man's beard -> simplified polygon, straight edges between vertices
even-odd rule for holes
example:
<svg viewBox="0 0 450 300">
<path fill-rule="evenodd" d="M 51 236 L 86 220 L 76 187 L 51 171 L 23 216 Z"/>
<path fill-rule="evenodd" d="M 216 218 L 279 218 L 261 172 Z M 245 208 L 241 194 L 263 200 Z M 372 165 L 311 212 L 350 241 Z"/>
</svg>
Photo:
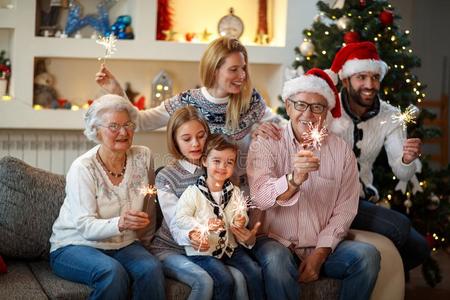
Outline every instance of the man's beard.
<svg viewBox="0 0 450 300">
<path fill-rule="evenodd" d="M 364 89 L 364 91 L 373 91 L 375 92 L 373 97 L 370 101 L 370 103 L 369 103 L 366 101 L 364 101 L 361 95 L 363 89 L 361 89 L 357 91 L 354 89 L 353 88 L 351 84 L 349 84 L 348 93 L 350 98 L 360 106 L 363 107 L 367 108 L 371 108 L 373 106 L 374 100 L 379 91 L 380 90 L 374 89 Z"/>
</svg>

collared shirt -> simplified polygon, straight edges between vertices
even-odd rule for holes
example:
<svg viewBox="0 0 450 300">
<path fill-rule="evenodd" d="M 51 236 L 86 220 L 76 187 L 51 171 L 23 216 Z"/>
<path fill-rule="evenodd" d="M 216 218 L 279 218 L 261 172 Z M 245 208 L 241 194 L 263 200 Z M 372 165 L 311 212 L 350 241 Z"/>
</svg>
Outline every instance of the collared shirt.
<svg viewBox="0 0 450 300">
<path fill-rule="evenodd" d="M 264 216 L 262 221 L 261 232 L 279 241 L 287 247 L 293 247 L 304 251 L 305 256 L 312 248 L 329 247 L 334 250 L 337 245 L 345 236 L 357 212 L 359 187 L 357 166 L 355 157 L 352 151 L 344 141 L 333 134 L 329 134 L 322 145 L 320 151 L 314 151 L 316 156 L 320 157 L 320 166 L 318 171 L 310 172 L 308 178 L 291 198 L 285 201 L 276 201 L 277 197 L 287 191 L 288 185 L 286 175 L 293 170 L 293 155 L 302 149 L 295 137 L 290 123 L 282 130 L 282 137 L 279 141 L 258 138 L 253 141 L 250 147 L 248 159 L 247 172 L 252 200 L 256 207 L 264 211 Z"/>
</svg>

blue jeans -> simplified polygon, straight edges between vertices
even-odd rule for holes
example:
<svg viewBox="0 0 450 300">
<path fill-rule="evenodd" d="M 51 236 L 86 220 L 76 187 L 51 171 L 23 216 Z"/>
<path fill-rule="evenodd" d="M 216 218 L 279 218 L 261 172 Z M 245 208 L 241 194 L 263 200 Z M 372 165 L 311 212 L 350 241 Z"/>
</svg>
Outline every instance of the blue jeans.
<svg viewBox="0 0 450 300">
<path fill-rule="evenodd" d="M 343 241 L 337 246 L 335 250 L 327 259 L 322 267 L 322 273 L 326 276 L 342 280 L 340 295 L 340 299 L 369 299 L 371 293 L 376 281 L 380 266 L 380 256 L 376 248 L 369 244 L 353 241 Z M 251 250 L 252 254 L 255 256 L 262 268 L 265 282 L 266 295 L 268 299 L 289 299 L 296 300 L 300 298 L 300 286 L 298 282 L 299 275 L 298 270 L 298 259 L 293 255 L 289 249 L 276 241 L 267 237 L 259 237 L 255 245 Z"/>
<path fill-rule="evenodd" d="M 374 203 L 360 199 L 359 204 L 358 212 L 351 226 L 351 228 L 374 232 L 382 235 L 390 239 L 397 248 L 402 258 L 405 271 L 408 271 L 420 265 L 430 254 L 430 250 L 424 237 L 413 228 L 408 217 L 401 213 L 394 210 L 375 205 Z"/>
<path fill-rule="evenodd" d="M 166 256 L 162 261 L 164 273 L 169 277 L 184 283 L 191 287 L 191 292 L 187 300 L 203 300 L 212 299 L 213 295 L 213 286 L 214 282 L 210 275 L 202 268 L 198 265 L 192 262 L 186 255 L 176 254 L 175 253 Z M 241 272 L 233 267 L 227 266 L 233 277 L 235 285 L 235 291 L 236 299 L 243 300 L 248 299 L 247 286 L 244 277 Z"/>
<path fill-rule="evenodd" d="M 259 266 L 245 251 L 241 246 L 238 246 L 231 257 L 225 255 L 220 259 L 210 256 L 201 255 L 197 256 L 189 256 L 189 259 L 200 266 L 207 271 L 214 281 L 214 299 L 231 299 L 236 297 L 235 292 L 235 283 L 232 274 L 226 265 L 234 267 L 244 275 L 247 285 L 248 295 L 249 299 L 265 299 L 264 291 L 260 288 L 263 286 L 263 278 L 261 270 Z"/>
<path fill-rule="evenodd" d="M 131 283 L 132 299 L 165 299 L 165 291 L 164 276 L 160 262 L 153 256 L 138 242 L 135 242 L 130 245 L 117 250 L 103 250 L 88 246 L 82 246 L 72 245 L 60 248 L 50 253 L 50 262 L 53 272 L 57 275 L 67 280 L 78 282 L 90 286 L 93 290 L 88 299 L 128 299 L 129 288 Z"/>
</svg>

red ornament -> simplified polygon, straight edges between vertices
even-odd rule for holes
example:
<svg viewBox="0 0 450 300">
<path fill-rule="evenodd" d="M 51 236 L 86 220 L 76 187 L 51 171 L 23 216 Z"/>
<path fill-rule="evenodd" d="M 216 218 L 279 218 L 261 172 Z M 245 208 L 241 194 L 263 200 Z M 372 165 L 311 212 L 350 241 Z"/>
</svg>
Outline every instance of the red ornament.
<svg viewBox="0 0 450 300">
<path fill-rule="evenodd" d="M 388 10 L 384 10 L 380 13 L 379 18 L 379 19 L 384 26 L 388 26 L 392 24 L 393 22 L 394 16 L 392 11 Z"/>
<path fill-rule="evenodd" d="M 194 38 L 196 34 L 194 33 L 189 33 L 189 32 L 185 34 L 185 40 L 189 42 L 191 42 L 193 38 Z"/>
<path fill-rule="evenodd" d="M 363 7 L 367 6 L 366 5 L 366 0 L 360 0 L 359 3 L 360 1 L 360 6 Z"/>
<path fill-rule="evenodd" d="M 435 240 L 433 236 L 429 233 L 427 233 L 425 237 L 425 238 L 430 249 L 434 247 L 435 245 Z"/>
<path fill-rule="evenodd" d="M 140 110 L 144 110 L 145 108 L 145 98 L 144 96 L 140 96 L 138 100 L 133 103 L 133 105 L 139 109 Z"/>
<path fill-rule="evenodd" d="M 360 41 L 360 37 L 358 32 L 352 31 L 348 31 L 350 32 L 346 32 L 343 37 L 345 43 L 348 44 Z"/>
<path fill-rule="evenodd" d="M 0 273 L 6 273 L 8 272 L 6 264 L 1 256 L 0 257 Z"/>
</svg>

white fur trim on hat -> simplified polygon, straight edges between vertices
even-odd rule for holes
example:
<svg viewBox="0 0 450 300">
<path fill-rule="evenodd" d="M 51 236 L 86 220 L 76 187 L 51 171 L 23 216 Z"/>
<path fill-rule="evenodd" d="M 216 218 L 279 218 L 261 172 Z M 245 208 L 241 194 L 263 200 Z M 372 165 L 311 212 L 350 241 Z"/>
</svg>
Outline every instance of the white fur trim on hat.
<svg viewBox="0 0 450 300">
<path fill-rule="evenodd" d="M 330 111 L 334 108 L 336 100 L 335 101 L 335 96 L 332 90 L 325 80 L 313 75 L 302 75 L 302 76 L 295 78 L 285 82 L 282 93 L 282 99 L 285 100 L 291 96 L 301 92 L 316 93 L 323 96 L 327 101 Z"/>
<path fill-rule="evenodd" d="M 388 70 L 388 66 L 385 62 L 381 60 L 365 59 L 353 59 L 346 61 L 339 72 L 339 77 L 342 79 L 346 78 L 358 73 L 363 72 L 371 72 L 376 73 L 380 75 L 380 81 L 383 79 Z"/>
</svg>

